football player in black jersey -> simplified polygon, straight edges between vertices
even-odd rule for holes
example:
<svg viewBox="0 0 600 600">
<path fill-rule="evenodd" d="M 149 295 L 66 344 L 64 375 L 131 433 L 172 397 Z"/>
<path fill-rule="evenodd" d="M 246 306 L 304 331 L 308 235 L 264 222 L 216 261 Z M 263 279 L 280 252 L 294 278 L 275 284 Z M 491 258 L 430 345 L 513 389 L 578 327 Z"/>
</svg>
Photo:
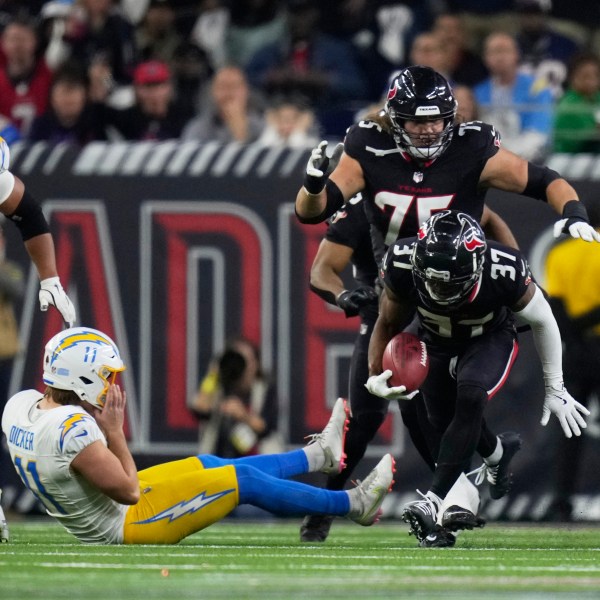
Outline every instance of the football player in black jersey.
<svg viewBox="0 0 600 600">
<path fill-rule="evenodd" d="M 414 235 L 420 224 L 433 214 L 445 209 L 461 210 L 480 220 L 482 216 L 485 192 L 490 188 L 521 194 L 548 202 L 562 217 L 555 225 L 556 238 L 563 232 L 577 238 L 600 242 L 600 234 L 590 226 L 586 210 L 573 187 L 555 171 L 529 162 L 501 147 L 500 135 L 493 126 L 479 121 L 455 124 L 457 105 L 450 86 L 444 77 L 428 67 L 412 66 L 401 71 L 392 81 L 383 111 L 350 127 L 342 144 L 336 147 L 331 158 L 326 154 L 327 142 L 323 141 L 312 153 L 307 165 L 303 186 L 297 194 L 295 206 L 298 219 L 305 224 L 325 221 L 349 199 L 361 191 L 365 199 L 370 222 L 375 226 L 384 244 L 388 245 L 399 238 Z"/>
<path fill-rule="evenodd" d="M 311 267 L 310 288 L 326 301 L 343 309 L 347 317 L 359 316 L 361 322 L 354 348 L 349 376 L 349 396 L 352 412 L 345 447 L 347 454 L 347 467 L 339 474 L 328 478 L 326 488 L 342 490 L 385 418 L 389 407 L 387 401 L 370 394 L 364 385 L 368 377 L 368 347 L 371 334 L 378 315 L 378 295 L 375 291 L 375 283 L 378 277 L 378 267 L 373 252 L 369 224 L 364 211 L 364 202 L 360 194 L 344 205 L 342 209 L 334 214 L 329 221 L 327 231 Z M 435 463 L 429 444 L 434 436 L 419 398 L 415 398 L 411 403 L 400 403 L 402 418 L 414 445 L 425 462 L 433 472 Z M 305 518 L 300 529 L 300 540 L 308 542 L 323 542 L 327 538 L 334 517 L 327 515 L 312 515 Z M 487 235 L 516 248 L 517 243 L 505 222 L 485 205 L 482 223 Z M 345 288 L 342 274 L 350 262 L 357 287 L 350 290 Z M 454 536 L 441 531 L 433 546 L 454 545 Z M 470 506 L 475 507 L 479 501 L 477 496 Z M 474 488 L 469 495 L 478 496 Z M 470 485 L 463 480 L 462 485 Z"/>
<path fill-rule="evenodd" d="M 399 239 L 387 251 L 382 271 L 385 289 L 369 346 L 369 378 L 366 385 L 371 393 L 392 400 L 408 400 L 412 397 L 403 386 L 388 387 L 389 370 L 382 372 L 382 355 L 389 340 L 411 320 L 416 309 L 420 326 L 420 335 L 427 345 L 430 362 L 429 373 L 421 388 L 429 419 L 441 438 L 432 484 L 423 499 L 405 505 L 403 517 L 421 542 L 434 533 L 441 503 L 476 449 L 485 457 L 482 472 L 493 488 L 510 483 L 502 467 L 502 444 L 486 425 L 483 415 L 486 404 L 506 380 L 518 350 L 515 318 L 531 326 L 537 351 L 542 362 L 545 390 L 542 425 L 546 425 L 552 412 L 557 416 L 566 436 L 580 435 L 589 411 L 570 396 L 563 384 L 561 338 L 555 318 L 543 294 L 533 281 L 526 261 L 519 251 L 486 239 L 477 221 L 465 213 L 447 210 L 436 214 L 421 225 L 416 238 Z M 442 516 L 442 525 L 451 529 L 470 528 L 476 524 L 475 516 L 464 509 L 450 507 Z"/>
</svg>

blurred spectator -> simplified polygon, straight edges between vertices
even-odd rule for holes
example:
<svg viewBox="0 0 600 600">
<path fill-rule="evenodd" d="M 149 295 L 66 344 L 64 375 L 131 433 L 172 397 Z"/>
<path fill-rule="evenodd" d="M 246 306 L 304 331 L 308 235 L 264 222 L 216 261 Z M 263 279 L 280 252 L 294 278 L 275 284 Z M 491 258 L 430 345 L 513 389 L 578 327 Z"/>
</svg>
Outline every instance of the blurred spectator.
<svg viewBox="0 0 600 600">
<path fill-rule="evenodd" d="M 227 58 L 230 63 L 235 64 L 244 68 L 249 60 L 253 56 L 263 47 L 280 42 L 286 34 L 286 25 L 285 2 L 281 0 L 238 0 L 231 4 L 229 25 L 226 36 L 226 42 Z"/>
<path fill-rule="evenodd" d="M 188 41 L 184 41 L 175 50 L 172 62 L 172 68 L 177 97 L 187 114 L 194 115 L 199 111 L 207 95 L 210 81 L 214 73 L 206 52 L 194 44 Z"/>
<path fill-rule="evenodd" d="M 88 68 L 95 64 L 100 64 L 106 67 L 117 85 L 125 85 L 130 83 L 134 65 L 137 59 L 135 50 L 134 29 L 131 23 L 115 9 L 113 0 L 81 0 L 71 10 L 66 23 L 63 40 L 67 47 L 67 56 L 80 61 Z"/>
<path fill-rule="evenodd" d="M 190 117 L 175 98 L 175 92 L 170 69 L 167 64 L 159 61 L 150 61 L 139 64 L 136 68 L 133 77 L 135 96 L 135 104 L 131 107 L 123 109 L 116 109 L 102 104 L 98 104 L 99 113 L 106 128 L 109 139 L 144 140 L 153 140 L 160 141 L 180 137 L 183 127 Z"/>
<path fill-rule="evenodd" d="M 22 135 L 26 135 L 34 118 L 46 110 L 52 74 L 44 59 L 37 56 L 38 41 L 35 27 L 32 21 L 26 18 L 16 18 L 5 27 L 1 35 L 0 42 L 1 53 L 0 58 L 1 67 L 0 72 L 0 114 L 8 118 L 20 131 Z"/>
<path fill-rule="evenodd" d="M 8 393 L 14 359 L 19 351 L 19 341 L 18 328 L 15 313 L 15 305 L 20 301 L 24 294 L 24 276 L 21 267 L 15 263 L 7 260 L 5 255 L 6 243 L 3 230 L 3 223 L 0 223 L 0 414 L 8 398 Z M 0 446 L 0 488 L 7 483 L 4 478 L 8 472 L 7 467 L 10 459 L 3 443 Z M 5 221 L 4 216 L 1 221 Z"/>
<path fill-rule="evenodd" d="M 358 62 L 368 82 L 364 100 L 378 102 L 388 80 L 389 74 L 406 66 L 410 49 L 416 35 L 429 29 L 432 21 L 432 10 L 433 2 L 418 0 L 341 0 L 337 2 L 320 2 L 319 7 L 321 15 L 321 25 L 323 32 L 351 44 L 356 54 Z"/>
<path fill-rule="evenodd" d="M 515 8 L 518 18 L 518 28 L 517 41 L 519 45 L 521 56 L 521 69 L 538 77 L 543 77 L 551 87 L 555 98 L 562 95 L 563 87 L 567 74 L 567 65 L 579 48 L 575 41 L 560 33 L 552 30 L 550 23 L 551 0 L 515 0 Z"/>
<path fill-rule="evenodd" d="M 283 41 L 268 45 L 260 50 L 251 58 L 246 67 L 249 80 L 256 88 L 269 94 L 282 93 L 299 93 L 306 96 L 316 106 L 338 108 L 347 104 L 353 100 L 364 100 L 368 95 L 366 91 L 366 81 L 355 59 L 351 45 L 322 33 L 318 26 L 319 12 L 317 3 L 313 0 L 289 0 L 288 33 Z"/>
<path fill-rule="evenodd" d="M 600 58 L 591 52 L 576 56 L 572 61 L 569 70 L 567 91 L 560 99 L 555 110 L 554 133 L 554 151 L 570 153 L 587 152 L 600 152 Z"/>
<path fill-rule="evenodd" d="M 320 131 L 314 113 L 307 105 L 306 101 L 296 96 L 284 96 L 273 99 L 265 114 L 266 125 L 261 136 L 257 139 L 258 143 L 269 146 L 284 146 L 292 148 L 303 148 L 315 146 L 321 140 Z"/>
<path fill-rule="evenodd" d="M 260 453 L 269 453 L 283 450 L 281 439 L 277 433 L 278 403 L 274 387 L 262 371 L 258 349 L 246 339 L 239 338 L 229 343 L 221 355 L 213 360 L 208 372 L 204 378 L 193 401 L 192 410 L 205 424 L 201 427 L 200 454 L 210 453 L 227 458 L 231 458 Z"/>
<path fill-rule="evenodd" d="M 467 86 L 461 85 L 455 85 L 453 88 L 453 93 L 454 97 L 457 102 L 457 122 L 467 122 L 480 120 L 478 104 L 472 89 Z"/>
<path fill-rule="evenodd" d="M 459 15 L 448 13 L 440 13 L 435 19 L 432 31 L 439 39 L 445 62 L 445 67 L 443 71 L 452 82 L 465 85 L 472 86 L 484 80 L 488 74 L 487 69 L 478 55 L 470 49 L 465 28 L 462 19 Z"/>
<path fill-rule="evenodd" d="M 461 0 L 444 0 L 444 11 L 460 15 L 467 34 L 467 38 L 471 46 L 471 50 L 476 51 L 481 47 L 484 39 L 490 34 L 498 31 L 515 33 L 515 19 L 513 9 L 513 0 Z"/>
<path fill-rule="evenodd" d="M 89 82 L 86 72 L 79 63 L 67 62 L 58 69 L 54 74 L 50 91 L 49 106 L 45 112 L 34 120 L 27 139 L 31 141 L 47 140 L 53 143 L 66 142 L 82 146 L 93 140 L 105 138 L 98 116 L 89 101 L 88 94 Z"/>
<path fill-rule="evenodd" d="M 27 2 L 23 2 L 23 0 L 0 0 L 0 34 L 8 23 L 18 17 L 21 18 L 29 18 L 36 17 L 39 13 L 45 0 L 28 0 Z"/>
<path fill-rule="evenodd" d="M 474 87 L 474 93 L 480 107 L 482 120 L 492 124 L 501 132 L 503 146 L 528 160 L 537 160 L 542 159 L 549 143 L 552 123 L 553 99 L 551 90 L 543 81 L 531 75 L 519 72 L 519 53 L 515 38 L 505 33 L 494 33 L 486 38 L 484 48 L 484 59 L 491 77 Z"/>
<path fill-rule="evenodd" d="M 409 60 L 409 64 L 414 65 L 428 66 L 448 78 L 449 76 L 447 69 L 447 58 L 442 46 L 440 38 L 432 32 L 424 32 L 416 36 L 413 41 L 410 51 Z"/>
<path fill-rule="evenodd" d="M 219 69 L 215 74 L 212 80 L 210 90 L 210 98 L 197 117 L 193 118 L 185 127 L 182 134 L 182 139 L 202 142 L 215 141 L 222 143 L 234 142 L 249 143 L 256 141 L 263 131 L 264 121 L 263 110 L 258 105 L 256 100 L 251 91 L 243 71 L 239 67 L 230 66 Z"/>
<path fill-rule="evenodd" d="M 550 249 L 545 262 L 545 289 L 560 329 L 564 348 L 563 355 L 564 383 L 575 399 L 587 406 L 593 397 L 600 401 L 600 285 L 600 246 L 589 244 L 582 240 L 569 238 L 560 241 Z M 581 437 L 565 438 L 559 430 L 555 427 L 555 452 L 552 463 L 553 500 L 545 517 L 549 521 L 573 521 L 572 506 L 572 495 L 576 492 L 588 430 Z M 600 205 L 596 201 L 587 205 L 591 226 L 600 227 Z M 590 428 L 595 424 L 589 421 Z"/>
<path fill-rule="evenodd" d="M 198 7 L 199 13 L 189 36 L 189 40 L 206 52 L 213 70 L 223 67 L 227 64 L 226 37 L 229 28 L 230 16 L 229 9 L 222 0 L 200 0 Z"/>
<path fill-rule="evenodd" d="M 135 38 L 138 55 L 141 61 L 156 60 L 161 60 L 171 65 L 176 51 L 183 41 L 175 26 L 175 20 L 176 14 L 171 0 L 150 0 L 147 10 L 140 24 L 136 27 Z"/>
</svg>

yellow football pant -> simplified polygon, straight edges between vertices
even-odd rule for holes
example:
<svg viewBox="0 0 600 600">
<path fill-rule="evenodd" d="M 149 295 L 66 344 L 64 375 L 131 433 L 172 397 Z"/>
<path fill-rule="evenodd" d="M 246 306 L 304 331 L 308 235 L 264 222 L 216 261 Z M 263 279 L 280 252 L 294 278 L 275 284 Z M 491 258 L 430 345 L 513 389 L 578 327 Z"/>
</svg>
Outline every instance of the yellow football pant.
<svg viewBox="0 0 600 600">
<path fill-rule="evenodd" d="M 140 471 L 139 476 L 141 496 L 139 502 L 128 509 L 124 526 L 124 544 L 174 544 L 189 535 L 203 529 L 220 520 L 233 510 L 239 504 L 239 492 L 235 468 L 231 465 L 206 470 L 197 456 L 162 464 Z"/>
</svg>

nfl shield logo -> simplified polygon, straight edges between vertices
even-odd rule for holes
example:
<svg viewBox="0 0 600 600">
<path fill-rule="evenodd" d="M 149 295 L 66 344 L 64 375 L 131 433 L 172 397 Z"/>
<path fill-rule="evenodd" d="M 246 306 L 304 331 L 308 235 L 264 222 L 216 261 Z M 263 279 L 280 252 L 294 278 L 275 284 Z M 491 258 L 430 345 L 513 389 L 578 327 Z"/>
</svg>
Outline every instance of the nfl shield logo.
<svg viewBox="0 0 600 600">
<path fill-rule="evenodd" d="M 415 172 L 413 175 L 413 180 L 417 183 L 418 183 L 422 182 L 423 178 L 423 173 L 421 172 Z"/>
</svg>

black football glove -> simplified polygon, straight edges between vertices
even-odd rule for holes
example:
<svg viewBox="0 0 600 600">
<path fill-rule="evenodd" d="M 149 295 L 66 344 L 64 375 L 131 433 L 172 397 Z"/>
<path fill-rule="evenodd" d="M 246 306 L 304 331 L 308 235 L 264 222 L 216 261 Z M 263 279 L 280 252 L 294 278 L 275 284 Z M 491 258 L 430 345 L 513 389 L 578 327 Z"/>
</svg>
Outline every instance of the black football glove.
<svg viewBox="0 0 600 600">
<path fill-rule="evenodd" d="M 353 317 L 358 315 L 361 308 L 370 304 L 375 304 L 378 300 L 378 296 L 375 290 L 368 286 L 362 286 L 352 290 L 345 290 L 338 295 L 336 299 L 336 304 L 344 310 L 346 317 Z"/>
<path fill-rule="evenodd" d="M 312 150 L 311 155 L 307 163 L 304 180 L 304 188 L 311 194 L 318 194 L 324 189 L 326 181 L 339 162 L 344 147 L 342 143 L 338 143 L 334 149 L 332 156 L 328 157 L 326 151 L 328 145 L 328 141 L 321 141 L 318 146 Z"/>
</svg>

